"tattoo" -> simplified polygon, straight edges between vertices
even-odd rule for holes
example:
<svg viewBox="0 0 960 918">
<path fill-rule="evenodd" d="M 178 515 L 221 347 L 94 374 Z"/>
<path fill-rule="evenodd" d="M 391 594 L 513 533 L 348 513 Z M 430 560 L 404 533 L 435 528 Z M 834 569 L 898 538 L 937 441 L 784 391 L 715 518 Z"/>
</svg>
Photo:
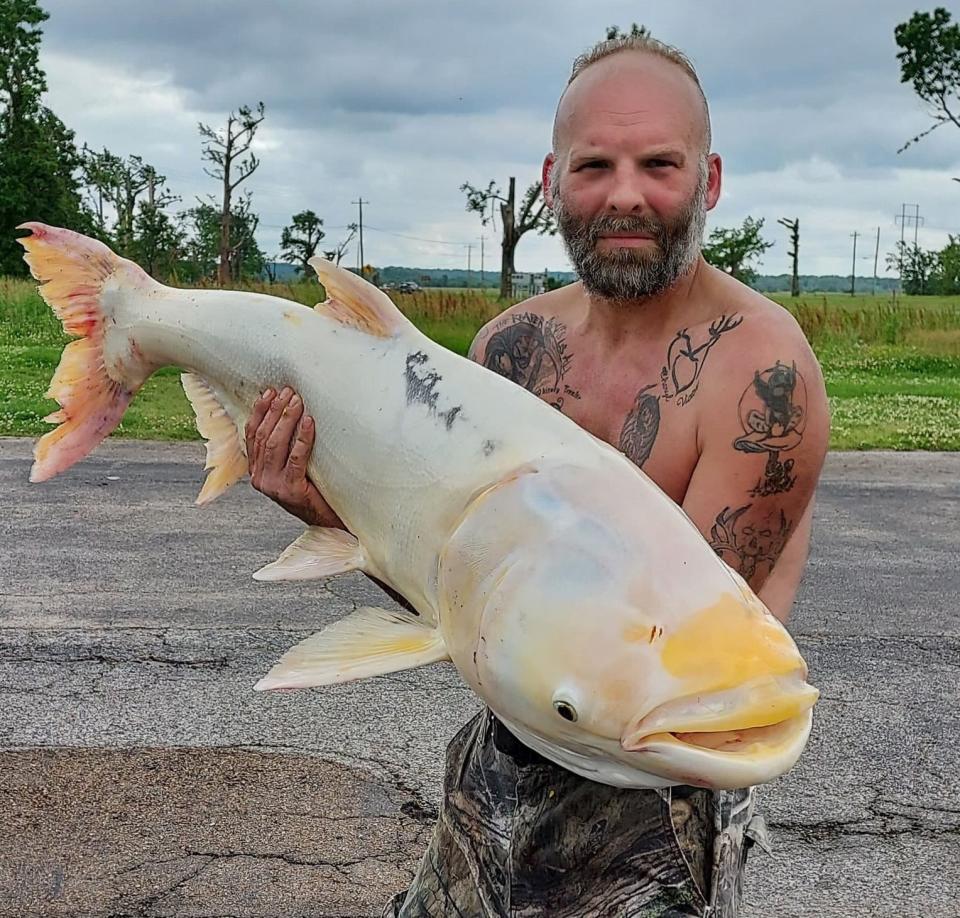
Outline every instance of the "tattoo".
<svg viewBox="0 0 960 918">
<path fill-rule="evenodd" d="M 640 468 L 650 456 L 659 428 L 660 410 L 658 398 L 647 391 L 654 388 L 654 383 L 638 391 L 634 406 L 629 413 L 620 435 L 618 448 Z"/>
<path fill-rule="evenodd" d="M 795 463 L 793 459 L 780 462 L 780 453 L 796 448 L 801 441 L 806 420 L 806 391 L 805 384 L 794 363 L 789 367 L 777 361 L 773 367 L 755 373 L 754 379 L 741 396 L 738 411 L 744 435 L 734 441 L 733 448 L 748 453 L 768 453 L 763 476 L 750 492 L 750 496 L 759 497 L 790 491 L 797 478 L 792 473 Z"/>
<path fill-rule="evenodd" d="M 510 315 L 504 325 L 492 334 L 486 346 L 484 366 L 533 392 L 558 408 L 562 407 L 565 394 L 579 399 L 579 393 L 563 384 L 563 377 L 569 367 L 571 355 L 566 352 L 565 326 L 557 320 L 532 313 Z"/>
<path fill-rule="evenodd" d="M 441 412 L 436 405 L 440 394 L 436 386 L 442 381 L 442 376 L 430 367 L 428 355 L 419 351 L 407 356 L 405 372 L 406 390 L 406 400 L 408 405 L 420 403 L 426 406 L 429 412 L 441 420 L 448 431 L 452 428 L 455 420 L 462 410 L 460 404 Z"/>
<path fill-rule="evenodd" d="M 640 468 L 650 456 L 660 426 L 660 398 L 665 401 L 673 399 L 678 407 L 690 402 L 698 390 L 700 377 L 708 353 L 724 333 L 736 328 L 742 323 L 743 317 L 722 315 L 709 326 L 707 340 L 695 348 L 686 329 L 679 330 L 668 348 L 666 362 L 660 372 L 660 396 L 648 394 L 657 384 L 646 385 L 639 390 L 633 407 L 628 414 L 621 432 L 618 448 Z"/>
<path fill-rule="evenodd" d="M 739 326 L 743 322 L 743 317 L 722 315 L 709 326 L 707 340 L 695 348 L 686 329 L 679 330 L 668 348 L 666 365 L 661 370 L 661 389 L 664 399 L 676 398 L 677 406 L 686 404 L 693 398 L 699 385 L 699 378 L 709 352 L 723 334 Z"/>
<path fill-rule="evenodd" d="M 721 511 L 711 529 L 710 544 L 718 556 L 735 569 L 749 582 L 765 564 L 769 566 L 767 572 L 769 574 L 786 543 L 791 527 L 781 509 L 773 526 L 744 525 L 738 529 L 737 522 L 753 504 L 748 504 L 733 511 L 727 506 Z"/>
</svg>

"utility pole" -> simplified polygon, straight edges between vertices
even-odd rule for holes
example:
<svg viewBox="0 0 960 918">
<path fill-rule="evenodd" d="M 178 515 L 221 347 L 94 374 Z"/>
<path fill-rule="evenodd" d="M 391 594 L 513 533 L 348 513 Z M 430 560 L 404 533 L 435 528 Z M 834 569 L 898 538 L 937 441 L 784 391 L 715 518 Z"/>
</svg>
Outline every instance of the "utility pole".
<svg viewBox="0 0 960 918">
<path fill-rule="evenodd" d="M 364 201 L 361 196 L 359 200 L 350 202 L 359 206 L 359 266 L 361 276 L 363 276 L 363 271 L 365 264 L 363 246 L 363 205 L 371 203 L 368 201 Z"/>
<path fill-rule="evenodd" d="M 799 240 L 799 218 L 789 222 L 786 218 L 782 218 L 777 221 L 791 232 L 791 241 L 793 245 L 793 250 L 787 253 L 792 259 L 791 297 L 798 297 L 800 292 L 799 285 L 798 262 Z"/>
<path fill-rule="evenodd" d="M 856 261 L 856 251 L 857 239 L 860 234 L 856 231 L 852 234 L 853 242 L 853 259 L 851 279 L 851 296 L 855 295 L 855 283 Z"/>
<path fill-rule="evenodd" d="M 467 244 L 468 263 L 467 268 L 467 283 L 466 285 L 469 289 L 470 285 L 472 267 L 471 263 L 471 259 L 473 244 Z"/>
<path fill-rule="evenodd" d="M 899 223 L 901 230 L 901 240 L 898 271 L 902 279 L 903 267 L 903 254 L 905 242 L 905 228 L 912 224 L 914 228 L 914 246 L 916 250 L 918 243 L 918 227 L 923 224 L 923 219 L 920 215 L 919 210 L 919 204 L 911 204 L 901 203 L 901 213 L 895 219 L 895 223 Z M 913 208 L 913 213 L 907 214 L 907 208 Z"/>
<path fill-rule="evenodd" d="M 485 236 L 481 235 L 480 238 L 481 268 L 480 272 L 481 276 L 480 284 L 481 288 L 485 288 L 484 265 L 484 248 Z"/>
<path fill-rule="evenodd" d="M 873 290 L 872 292 L 874 296 L 876 295 L 877 283 L 877 277 L 878 261 L 880 241 L 880 228 L 878 225 L 877 233 L 875 253 L 873 283 Z"/>
</svg>

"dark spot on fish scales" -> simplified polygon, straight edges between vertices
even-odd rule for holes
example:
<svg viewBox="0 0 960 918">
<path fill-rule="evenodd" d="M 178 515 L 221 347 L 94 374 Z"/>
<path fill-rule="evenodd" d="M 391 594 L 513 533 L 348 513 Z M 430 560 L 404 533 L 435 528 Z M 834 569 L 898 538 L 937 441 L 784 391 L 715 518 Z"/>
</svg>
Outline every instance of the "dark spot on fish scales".
<svg viewBox="0 0 960 918">
<path fill-rule="evenodd" d="M 442 421 L 448 431 L 452 428 L 454 421 L 462 410 L 462 406 L 455 406 L 441 412 L 436 406 L 440 394 L 437 387 L 442 380 L 442 376 L 428 366 L 429 357 L 420 351 L 407 356 L 405 372 L 407 405 L 418 403 L 425 405 L 429 411 Z"/>
<path fill-rule="evenodd" d="M 492 453 L 496 451 L 498 445 L 493 441 L 488 439 L 483 442 L 482 446 L 482 450 L 485 457 L 489 457 Z"/>
</svg>

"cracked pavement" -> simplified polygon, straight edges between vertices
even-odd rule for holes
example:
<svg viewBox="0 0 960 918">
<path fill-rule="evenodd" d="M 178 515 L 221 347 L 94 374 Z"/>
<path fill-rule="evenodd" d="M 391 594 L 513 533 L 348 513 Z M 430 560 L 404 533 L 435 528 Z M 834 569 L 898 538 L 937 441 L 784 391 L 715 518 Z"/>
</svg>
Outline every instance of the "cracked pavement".
<svg viewBox="0 0 960 918">
<path fill-rule="evenodd" d="M 299 534 L 299 525 L 241 483 L 205 510 L 192 505 L 203 477 L 201 445 L 110 441 L 64 476 L 42 485 L 28 485 L 30 440 L 0 439 L 0 537 L 5 559 L 0 572 L 0 916 L 245 916 L 374 916 L 411 875 L 437 812 L 445 744 L 479 705 L 448 664 L 317 691 L 257 694 L 251 686 L 288 647 L 361 604 L 391 602 L 361 575 L 346 575 L 325 583 L 261 584 L 249 577 Z M 960 916 L 960 629 L 956 603 L 960 588 L 960 454 L 830 454 L 819 493 L 810 566 L 790 627 L 822 692 L 809 747 L 793 772 L 760 791 L 759 806 L 770 824 L 775 856 L 750 855 L 744 918 Z"/>
</svg>

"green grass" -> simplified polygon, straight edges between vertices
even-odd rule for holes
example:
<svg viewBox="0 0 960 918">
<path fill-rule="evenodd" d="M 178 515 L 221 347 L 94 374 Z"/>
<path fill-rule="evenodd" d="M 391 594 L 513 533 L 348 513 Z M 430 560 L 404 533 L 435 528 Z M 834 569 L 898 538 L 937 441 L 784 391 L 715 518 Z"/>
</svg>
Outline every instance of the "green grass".
<svg viewBox="0 0 960 918">
<path fill-rule="evenodd" d="M 837 294 L 824 296 L 774 296 L 796 316 L 815 349 L 823 367 L 832 414 L 831 447 L 837 449 L 960 450 L 960 298 L 912 297 L 851 297 Z M 51 428 L 41 419 L 58 406 L 43 397 L 67 339 L 30 281 L 0 278 L 0 435 L 40 435 Z M 480 326 L 507 305 L 490 296 L 489 291 L 434 289 L 411 295 L 395 294 L 396 303 L 429 337 L 463 355 Z M 130 407 L 116 433 L 127 438 L 197 439 L 191 408 L 182 392 L 177 369 L 165 368 L 150 378 Z M 323 297 L 316 282 L 252 287 L 310 305 Z"/>
</svg>

